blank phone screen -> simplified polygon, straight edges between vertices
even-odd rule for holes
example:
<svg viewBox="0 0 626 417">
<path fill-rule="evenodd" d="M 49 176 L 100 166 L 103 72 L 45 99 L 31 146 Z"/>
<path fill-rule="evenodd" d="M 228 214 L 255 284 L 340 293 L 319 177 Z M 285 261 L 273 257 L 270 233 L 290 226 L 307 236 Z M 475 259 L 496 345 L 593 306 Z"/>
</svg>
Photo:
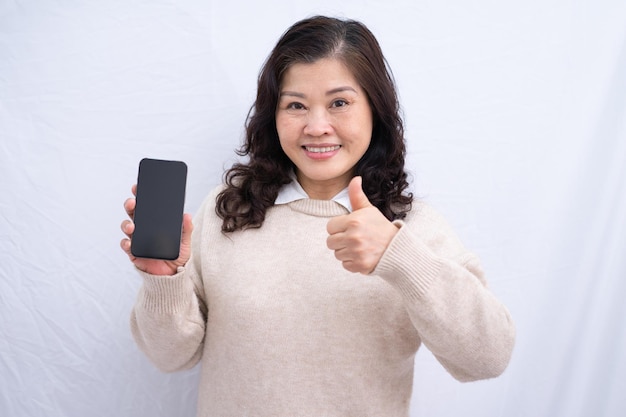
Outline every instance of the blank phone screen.
<svg viewBox="0 0 626 417">
<path fill-rule="evenodd" d="M 140 161 L 137 184 L 136 205 L 134 216 L 135 229 L 131 241 L 131 253 L 137 257 L 173 260 L 178 258 L 179 254 L 182 228 L 182 221 L 184 208 L 187 167 L 184 162 L 152 159 L 145 158 Z"/>
</svg>

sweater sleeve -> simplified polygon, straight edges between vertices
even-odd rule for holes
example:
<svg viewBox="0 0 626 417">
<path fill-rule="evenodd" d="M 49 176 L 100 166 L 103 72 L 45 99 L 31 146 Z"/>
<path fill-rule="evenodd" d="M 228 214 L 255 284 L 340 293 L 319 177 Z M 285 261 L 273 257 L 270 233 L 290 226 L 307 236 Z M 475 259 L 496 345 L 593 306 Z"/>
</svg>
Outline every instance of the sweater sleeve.
<svg viewBox="0 0 626 417">
<path fill-rule="evenodd" d="M 514 346 L 515 328 L 509 313 L 488 289 L 478 259 L 464 248 L 443 218 L 427 206 L 422 206 L 418 214 L 406 222 L 396 222 L 400 229 L 390 244 L 373 273 L 387 281 L 399 291 L 405 303 L 409 315 L 424 344 L 451 375 L 460 381 L 469 381 L 496 377 L 502 373 L 508 364 Z"/>
<path fill-rule="evenodd" d="M 130 317 L 131 331 L 134 339 L 140 349 L 161 371 L 170 372 L 191 368 L 200 361 L 203 348 L 208 310 L 204 296 L 204 288 L 201 276 L 201 255 L 203 214 L 207 205 L 205 203 L 194 221 L 194 230 L 192 234 L 192 254 L 188 263 L 173 276 L 157 276 L 138 271 L 144 280 Z"/>
</svg>

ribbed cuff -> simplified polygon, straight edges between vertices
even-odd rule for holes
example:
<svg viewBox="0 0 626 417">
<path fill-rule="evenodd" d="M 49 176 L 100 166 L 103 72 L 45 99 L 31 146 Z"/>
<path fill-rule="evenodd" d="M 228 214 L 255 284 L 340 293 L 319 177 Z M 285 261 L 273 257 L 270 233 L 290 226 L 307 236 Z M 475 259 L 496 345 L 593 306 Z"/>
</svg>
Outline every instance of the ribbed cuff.
<svg viewBox="0 0 626 417">
<path fill-rule="evenodd" d="M 401 228 L 393 238 L 372 274 L 379 276 L 384 279 L 396 288 L 408 299 L 415 301 L 424 296 L 442 268 L 443 262 L 433 254 L 425 244 L 412 234 L 402 222 L 393 222 Z"/>
<path fill-rule="evenodd" d="M 140 273 L 144 280 L 140 301 L 144 309 L 159 314 L 171 314 L 180 312 L 189 305 L 189 298 L 193 291 L 193 286 L 191 281 L 184 275 L 184 268 L 179 267 L 177 273 L 172 276 L 161 276 L 153 275 L 140 271 Z"/>
</svg>

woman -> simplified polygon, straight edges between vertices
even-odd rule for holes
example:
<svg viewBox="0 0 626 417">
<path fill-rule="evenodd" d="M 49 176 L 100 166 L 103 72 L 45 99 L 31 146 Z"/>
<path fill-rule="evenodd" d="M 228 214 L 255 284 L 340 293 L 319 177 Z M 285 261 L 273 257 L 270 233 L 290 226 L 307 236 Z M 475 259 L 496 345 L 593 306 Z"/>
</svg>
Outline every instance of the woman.
<svg viewBox="0 0 626 417">
<path fill-rule="evenodd" d="M 139 347 L 164 372 L 189 368 L 202 360 L 198 416 L 408 416 L 412 385 L 414 356 L 422 342 L 455 379 L 466 381 L 495 377 L 507 367 L 514 342 L 514 327 L 506 308 L 487 290 L 479 260 L 464 248 L 441 216 L 407 192 L 403 130 L 394 83 L 376 39 L 362 23 L 316 16 L 296 23 L 282 36 L 266 62 L 259 77 L 257 97 L 248 121 L 246 140 L 240 152 L 249 158 L 226 171 L 224 184 L 208 196 L 193 223 L 189 214 L 184 215 L 180 257 L 174 262 L 135 258 L 129 251 L 134 224 L 124 220 L 122 247 L 145 279 L 131 317 L 132 332 Z M 125 208 L 132 219 L 135 199 L 125 201 Z"/>
</svg>

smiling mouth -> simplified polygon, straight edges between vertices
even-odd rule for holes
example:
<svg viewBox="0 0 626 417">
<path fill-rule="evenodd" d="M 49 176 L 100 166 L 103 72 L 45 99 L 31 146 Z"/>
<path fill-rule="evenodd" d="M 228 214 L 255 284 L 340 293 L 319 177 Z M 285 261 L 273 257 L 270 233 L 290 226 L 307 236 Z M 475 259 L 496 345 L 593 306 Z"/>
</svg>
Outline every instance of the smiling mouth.
<svg viewBox="0 0 626 417">
<path fill-rule="evenodd" d="M 323 153 L 332 152 L 340 149 L 342 145 L 336 145 L 334 146 L 315 147 L 311 146 L 303 146 L 304 149 L 309 152 L 314 153 Z"/>
</svg>

